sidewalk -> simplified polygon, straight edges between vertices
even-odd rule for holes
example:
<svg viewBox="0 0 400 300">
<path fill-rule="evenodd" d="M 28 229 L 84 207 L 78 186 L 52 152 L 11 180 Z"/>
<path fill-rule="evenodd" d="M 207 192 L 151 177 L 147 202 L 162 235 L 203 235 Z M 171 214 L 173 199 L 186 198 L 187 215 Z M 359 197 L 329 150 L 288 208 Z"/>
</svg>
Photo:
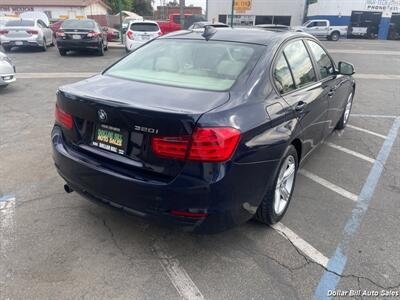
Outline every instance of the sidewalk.
<svg viewBox="0 0 400 300">
<path fill-rule="evenodd" d="M 122 48 L 126 47 L 122 44 L 120 43 L 122 42 L 108 42 L 108 47 L 113 49 L 118 48 L 124 49 Z"/>
</svg>

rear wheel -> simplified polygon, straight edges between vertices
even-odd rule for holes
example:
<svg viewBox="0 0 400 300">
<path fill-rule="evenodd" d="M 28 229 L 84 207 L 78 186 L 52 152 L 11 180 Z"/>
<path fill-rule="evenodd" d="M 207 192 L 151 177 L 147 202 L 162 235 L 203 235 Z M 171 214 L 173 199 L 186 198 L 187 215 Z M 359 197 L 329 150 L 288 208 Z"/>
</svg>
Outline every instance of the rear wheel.
<svg viewBox="0 0 400 300">
<path fill-rule="evenodd" d="M 297 152 L 294 146 L 290 145 L 286 150 L 281 162 L 273 185 L 267 192 L 262 202 L 258 208 L 255 217 L 256 220 L 268 224 L 274 224 L 280 221 L 286 212 L 288 208 L 293 193 L 298 167 L 298 157 Z"/>
<path fill-rule="evenodd" d="M 3 46 L 4 51 L 6 52 L 10 52 L 11 51 L 11 47 L 5 46 Z"/>
<path fill-rule="evenodd" d="M 67 50 L 63 49 L 59 49 L 59 52 L 61 56 L 66 56 L 67 54 Z"/>
<path fill-rule="evenodd" d="M 46 39 L 43 39 L 43 42 L 42 51 L 45 51 L 43 52 L 47 51 L 47 43 Z"/>
<path fill-rule="evenodd" d="M 103 43 L 101 43 L 98 50 L 97 51 L 97 55 L 100 56 L 104 56 L 104 47 Z"/>
<path fill-rule="evenodd" d="M 330 40 L 333 41 L 338 41 L 340 38 L 340 33 L 336 31 L 334 32 L 332 32 L 330 36 Z"/>
<path fill-rule="evenodd" d="M 108 42 L 106 42 L 104 49 L 106 51 L 108 51 Z"/>
<path fill-rule="evenodd" d="M 349 119 L 352 107 L 353 99 L 353 91 L 348 97 L 345 108 L 344 110 L 341 118 L 336 126 L 336 129 L 341 130 L 345 128 Z"/>
</svg>

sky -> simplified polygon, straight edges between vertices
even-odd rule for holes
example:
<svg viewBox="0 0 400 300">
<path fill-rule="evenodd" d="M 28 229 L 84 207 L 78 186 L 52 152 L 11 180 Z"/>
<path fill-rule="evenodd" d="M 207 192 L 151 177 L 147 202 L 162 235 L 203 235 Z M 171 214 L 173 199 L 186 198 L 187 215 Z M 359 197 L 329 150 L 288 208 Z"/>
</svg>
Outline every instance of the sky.
<svg viewBox="0 0 400 300">
<path fill-rule="evenodd" d="M 187 6 L 193 4 L 195 6 L 202 6 L 204 10 L 206 6 L 206 0 L 185 0 L 185 3 Z M 161 0 L 155 0 L 155 6 L 160 5 Z M 168 0 L 165 1 L 168 2 Z M 179 3 L 179 0 L 178 1 Z"/>
</svg>

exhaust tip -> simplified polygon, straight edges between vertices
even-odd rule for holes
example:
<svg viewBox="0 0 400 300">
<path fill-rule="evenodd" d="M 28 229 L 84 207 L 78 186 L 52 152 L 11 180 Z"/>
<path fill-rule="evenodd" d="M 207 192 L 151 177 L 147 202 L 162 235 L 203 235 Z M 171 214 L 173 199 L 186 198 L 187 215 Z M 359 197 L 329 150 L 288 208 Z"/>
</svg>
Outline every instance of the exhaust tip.
<svg viewBox="0 0 400 300">
<path fill-rule="evenodd" d="M 73 189 L 67 184 L 65 184 L 64 187 L 65 192 L 68 193 L 68 194 L 73 192 Z"/>
</svg>

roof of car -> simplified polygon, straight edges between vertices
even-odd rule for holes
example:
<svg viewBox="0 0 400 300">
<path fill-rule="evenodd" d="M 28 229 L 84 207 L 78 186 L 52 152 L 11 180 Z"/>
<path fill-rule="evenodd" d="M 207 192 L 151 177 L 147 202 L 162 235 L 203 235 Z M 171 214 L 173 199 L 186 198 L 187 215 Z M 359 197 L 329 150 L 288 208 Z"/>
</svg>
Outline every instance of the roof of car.
<svg viewBox="0 0 400 300">
<path fill-rule="evenodd" d="M 310 37 L 310 35 L 302 33 L 297 32 L 285 31 L 267 31 L 262 29 L 254 28 L 215 28 L 215 34 L 211 36 L 210 40 L 237 42 L 258 44 L 265 45 L 278 43 L 288 38 L 297 36 L 302 37 Z M 203 40 L 204 38 L 202 35 L 204 31 L 197 31 L 184 30 L 180 31 L 176 31 L 161 37 L 161 39 L 169 38 L 180 39 L 194 39 Z"/>
</svg>

